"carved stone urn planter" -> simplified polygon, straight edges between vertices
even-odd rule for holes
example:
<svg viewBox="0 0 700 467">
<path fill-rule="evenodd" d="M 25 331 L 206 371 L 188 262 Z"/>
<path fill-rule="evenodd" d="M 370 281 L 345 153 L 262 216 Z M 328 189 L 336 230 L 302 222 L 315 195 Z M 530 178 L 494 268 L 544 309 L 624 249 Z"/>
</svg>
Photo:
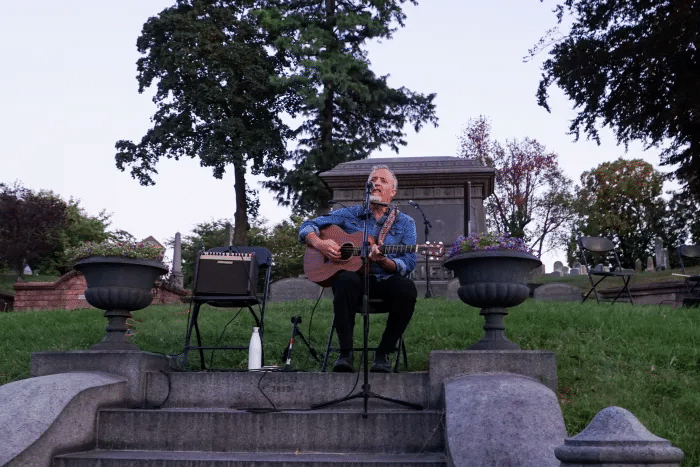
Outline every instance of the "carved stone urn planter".
<svg viewBox="0 0 700 467">
<path fill-rule="evenodd" d="M 484 329 L 485 333 L 481 340 L 472 346 L 469 350 L 520 350 L 520 346 L 506 339 L 504 319 L 508 313 L 507 308 L 519 305 L 529 296 L 529 288 L 526 284 L 527 275 L 533 269 L 541 265 L 541 261 L 532 254 L 503 249 L 504 250 L 483 250 L 460 253 L 446 260 L 443 266 L 453 271 L 461 284 L 457 294 L 464 303 L 481 309 L 480 313 L 485 319 Z"/>
<path fill-rule="evenodd" d="M 105 336 L 101 342 L 91 347 L 92 350 L 138 350 L 137 346 L 128 342 L 126 336 L 127 327 L 126 320 L 131 317 L 131 311 L 139 310 L 149 306 L 153 299 L 151 291 L 156 279 L 167 272 L 168 268 L 161 261 L 107 256 L 93 256 L 75 262 L 74 268 L 84 274 L 87 284 L 84 297 L 90 305 L 103 310 L 108 322 Z"/>
</svg>

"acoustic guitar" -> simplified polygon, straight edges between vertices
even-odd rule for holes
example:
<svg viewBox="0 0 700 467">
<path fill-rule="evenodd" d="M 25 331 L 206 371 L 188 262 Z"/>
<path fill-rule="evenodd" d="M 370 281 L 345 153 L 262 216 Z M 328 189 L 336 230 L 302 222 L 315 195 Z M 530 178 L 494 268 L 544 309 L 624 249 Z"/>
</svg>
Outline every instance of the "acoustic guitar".
<svg viewBox="0 0 700 467">
<path fill-rule="evenodd" d="M 337 274 L 343 271 L 361 272 L 362 266 L 362 246 L 363 232 L 359 231 L 349 235 L 336 225 L 330 225 L 321 229 L 319 235 L 321 239 L 331 239 L 340 245 L 340 259 L 335 261 L 328 258 L 315 248 L 307 246 L 303 259 L 304 272 L 308 279 L 324 287 L 330 286 Z M 444 255 L 444 244 L 407 245 L 383 245 L 378 248 L 384 254 L 410 252 L 416 252 L 426 255 L 438 257 Z M 370 245 L 374 244 L 374 238 L 369 238 Z"/>
</svg>

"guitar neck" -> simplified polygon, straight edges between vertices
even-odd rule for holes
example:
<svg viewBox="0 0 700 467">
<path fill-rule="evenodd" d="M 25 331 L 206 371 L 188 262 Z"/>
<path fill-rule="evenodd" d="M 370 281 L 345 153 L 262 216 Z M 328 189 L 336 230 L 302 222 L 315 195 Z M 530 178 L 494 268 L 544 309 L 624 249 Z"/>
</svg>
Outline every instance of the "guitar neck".
<svg viewBox="0 0 700 467">
<path fill-rule="evenodd" d="M 418 252 L 418 245 L 405 245 L 397 244 L 395 245 L 383 245 L 379 247 L 381 253 L 385 255 L 394 253 L 393 254 L 409 252 Z M 353 255 L 362 255 L 362 247 L 355 246 L 353 250 Z"/>
</svg>

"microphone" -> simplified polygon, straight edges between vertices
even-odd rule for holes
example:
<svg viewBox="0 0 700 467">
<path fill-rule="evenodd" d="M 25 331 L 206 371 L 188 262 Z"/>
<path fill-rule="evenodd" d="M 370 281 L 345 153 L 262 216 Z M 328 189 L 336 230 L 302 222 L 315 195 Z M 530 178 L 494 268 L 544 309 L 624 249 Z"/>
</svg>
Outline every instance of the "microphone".
<svg viewBox="0 0 700 467">
<path fill-rule="evenodd" d="M 366 187 L 368 188 L 366 189 L 372 190 L 375 186 L 375 185 L 372 181 L 368 181 Z"/>
<path fill-rule="evenodd" d="M 418 208 L 419 207 L 417 203 L 416 203 L 412 200 L 410 200 L 408 201 L 409 205 L 410 205 L 416 208 Z"/>
</svg>

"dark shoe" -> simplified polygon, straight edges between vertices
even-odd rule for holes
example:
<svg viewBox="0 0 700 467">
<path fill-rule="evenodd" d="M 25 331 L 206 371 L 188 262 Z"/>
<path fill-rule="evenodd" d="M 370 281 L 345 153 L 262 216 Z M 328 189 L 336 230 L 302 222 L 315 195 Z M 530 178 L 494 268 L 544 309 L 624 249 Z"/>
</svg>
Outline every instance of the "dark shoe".
<svg viewBox="0 0 700 467">
<path fill-rule="evenodd" d="M 370 368 L 370 372 L 381 373 L 391 373 L 393 370 L 388 358 L 388 355 L 383 353 L 375 352 L 372 364 Z"/>
<path fill-rule="evenodd" d="M 353 361 L 353 352 L 342 352 L 336 361 L 333 367 L 333 372 L 354 372 Z"/>
</svg>

